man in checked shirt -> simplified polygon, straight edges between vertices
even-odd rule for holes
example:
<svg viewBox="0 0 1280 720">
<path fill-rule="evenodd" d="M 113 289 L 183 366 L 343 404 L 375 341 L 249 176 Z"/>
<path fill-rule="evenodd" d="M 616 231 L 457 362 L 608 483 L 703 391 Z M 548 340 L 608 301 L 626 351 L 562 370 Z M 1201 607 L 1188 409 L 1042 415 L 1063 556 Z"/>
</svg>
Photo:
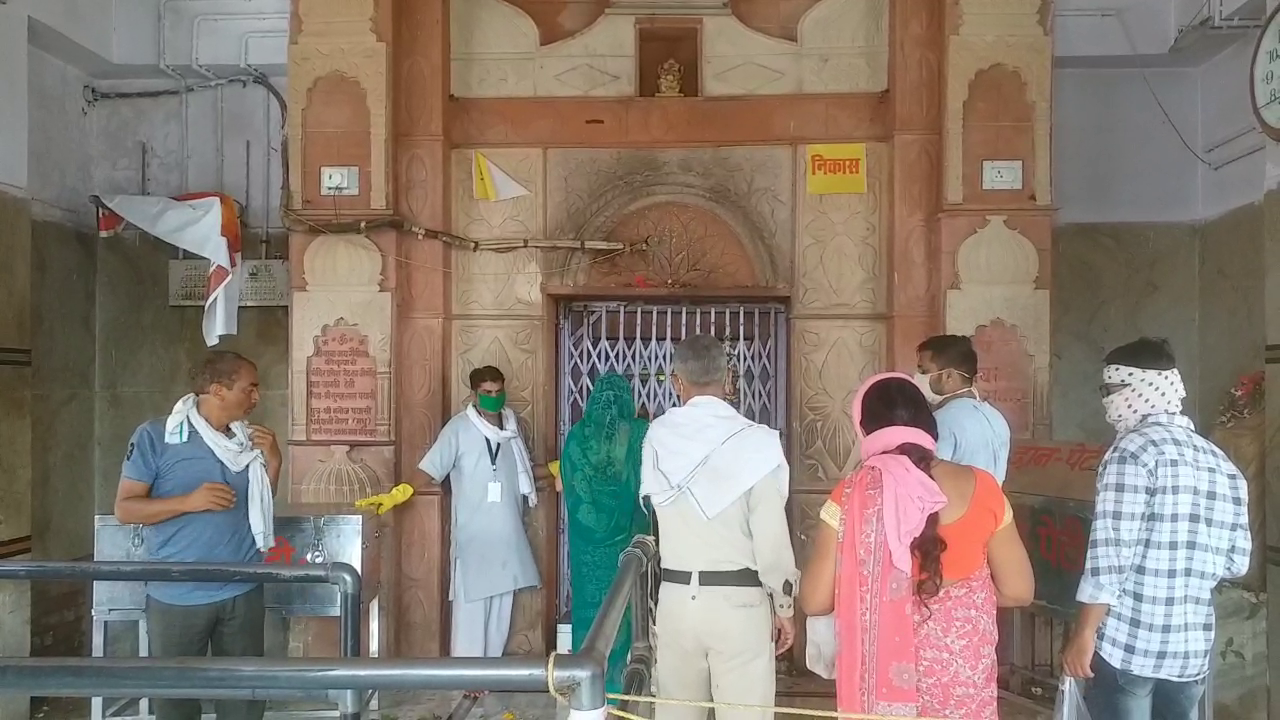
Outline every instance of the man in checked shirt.
<svg viewBox="0 0 1280 720">
<path fill-rule="evenodd" d="M 1215 625 L 1212 591 L 1222 579 L 1242 577 L 1249 565 L 1251 547 L 1245 478 L 1221 450 L 1196 433 L 1192 420 L 1181 413 L 1185 390 L 1167 340 L 1143 338 L 1114 349 L 1106 356 L 1101 389 L 1107 421 L 1118 431 L 1098 470 L 1095 517 L 1090 536 L 1085 570 L 1076 595 L 1081 606 L 1073 634 L 1062 655 L 1065 675 L 1091 679 L 1084 693 L 1091 717 L 1101 720 L 1195 720 L 1209 670 Z"/>
</svg>

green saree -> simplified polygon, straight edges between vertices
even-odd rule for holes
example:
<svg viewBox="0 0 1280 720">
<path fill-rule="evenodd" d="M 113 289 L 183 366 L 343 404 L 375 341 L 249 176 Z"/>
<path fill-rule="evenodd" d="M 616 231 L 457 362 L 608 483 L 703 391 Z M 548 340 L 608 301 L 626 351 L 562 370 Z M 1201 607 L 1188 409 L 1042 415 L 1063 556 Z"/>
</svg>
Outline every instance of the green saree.
<svg viewBox="0 0 1280 720">
<path fill-rule="evenodd" d="M 642 441 L 649 424 L 637 418 L 631 383 L 621 375 L 609 374 L 598 378 L 586 405 L 583 418 L 570 429 L 562 456 L 562 480 L 567 519 L 572 603 L 573 650 L 578 652 L 615 576 L 620 555 L 635 534 L 649 534 L 650 522 L 640 506 L 639 495 Z M 608 660 L 606 691 L 619 694 L 630 640 L 630 617 L 624 621 Z"/>
</svg>

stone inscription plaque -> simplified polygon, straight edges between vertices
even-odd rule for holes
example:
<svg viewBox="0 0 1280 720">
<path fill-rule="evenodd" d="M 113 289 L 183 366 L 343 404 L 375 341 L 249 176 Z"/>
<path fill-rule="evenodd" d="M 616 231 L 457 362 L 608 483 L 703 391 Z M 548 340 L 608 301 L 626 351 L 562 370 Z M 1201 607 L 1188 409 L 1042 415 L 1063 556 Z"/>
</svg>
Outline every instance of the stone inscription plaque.
<svg viewBox="0 0 1280 720">
<path fill-rule="evenodd" d="M 1018 327 L 998 319 L 978 328 L 972 338 L 978 357 L 979 376 L 976 383 L 980 394 L 1002 412 L 1010 427 L 1012 438 L 1028 438 L 1032 436 L 1033 422 L 1032 402 L 1034 383 L 1033 358 L 1027 351 L 1025 342 Z"/>
<path fill-rule="evenodd" d="M 377 374 L 376 363 L 369 350 L 369 338 L 356 327 L 340 319 L 332 325 L 325 325 L 313 341 L 313 354 L 307 358 L 306 370 L 308 409 L 306 436 L 309 441 L 367 442 L 381 440 L 376 424 L 377 410 Z"/>
</svg>

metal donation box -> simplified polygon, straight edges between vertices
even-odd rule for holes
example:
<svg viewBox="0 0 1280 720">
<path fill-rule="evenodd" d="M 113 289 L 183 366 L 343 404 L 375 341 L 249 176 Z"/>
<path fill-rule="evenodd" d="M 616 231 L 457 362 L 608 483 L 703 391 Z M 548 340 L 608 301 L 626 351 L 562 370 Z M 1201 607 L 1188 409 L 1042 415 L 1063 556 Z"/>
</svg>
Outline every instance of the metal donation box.
<svg viewBox="0 0 1280 720">
<path fill-rule="evenodd" d="M 364 654 L 376 657 L 378 625 L 377 618 L 382 524 L 378 516 L 359 514 L 346 505 L 276 506 L 275 546 L 266 553 L 265 562 L 287 564 L 323 564 L 338 562 L 349 564 L 361 574 L 363 612 L 369 612 L 368 637 L 362 642 Z M 93 582 L 92 607 L 92 655 L 99 658 L 106 655 L 106 623 L 111 622 L 132 622 L 137 624 L 139 654 L 146 656 L 148 639 L 145 618 L 145 582 Z M 336 617 L 341 613 L 338 588 L 329 584 L 281 584 L 265 585 L 267 613 L 292 617 Z M 94 558 L 98 561 L 150 561 L 151 532 L 146 527 L 120 524 L 113 515 L 97 515 L 95 519 Z M 93 700 L 93 719 L 124 717 L 103 709 L 101 698 Z M 127 717 L 146 717 L 150 715 L 147 701 L 142 699 L 138 714 Z"/>
</svg>

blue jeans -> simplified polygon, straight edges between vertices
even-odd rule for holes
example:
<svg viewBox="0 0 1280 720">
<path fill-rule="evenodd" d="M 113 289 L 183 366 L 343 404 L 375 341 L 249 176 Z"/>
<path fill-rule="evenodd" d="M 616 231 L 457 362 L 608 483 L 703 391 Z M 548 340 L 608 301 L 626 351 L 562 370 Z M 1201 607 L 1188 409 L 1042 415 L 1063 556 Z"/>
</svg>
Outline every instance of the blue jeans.
<svg viewBox="0 0 1280 720">
<path fill-rule="evenodd" d="M 1199 720 L 1199 703 L 1205 687 L 1205 679 L 1183 682 L 1146 678 L 1116 669 L 1096 653 L 1091 664 L 1094 676 L 1085 689 L 1085 702 L 1093 720 Z"/>
</svg>

